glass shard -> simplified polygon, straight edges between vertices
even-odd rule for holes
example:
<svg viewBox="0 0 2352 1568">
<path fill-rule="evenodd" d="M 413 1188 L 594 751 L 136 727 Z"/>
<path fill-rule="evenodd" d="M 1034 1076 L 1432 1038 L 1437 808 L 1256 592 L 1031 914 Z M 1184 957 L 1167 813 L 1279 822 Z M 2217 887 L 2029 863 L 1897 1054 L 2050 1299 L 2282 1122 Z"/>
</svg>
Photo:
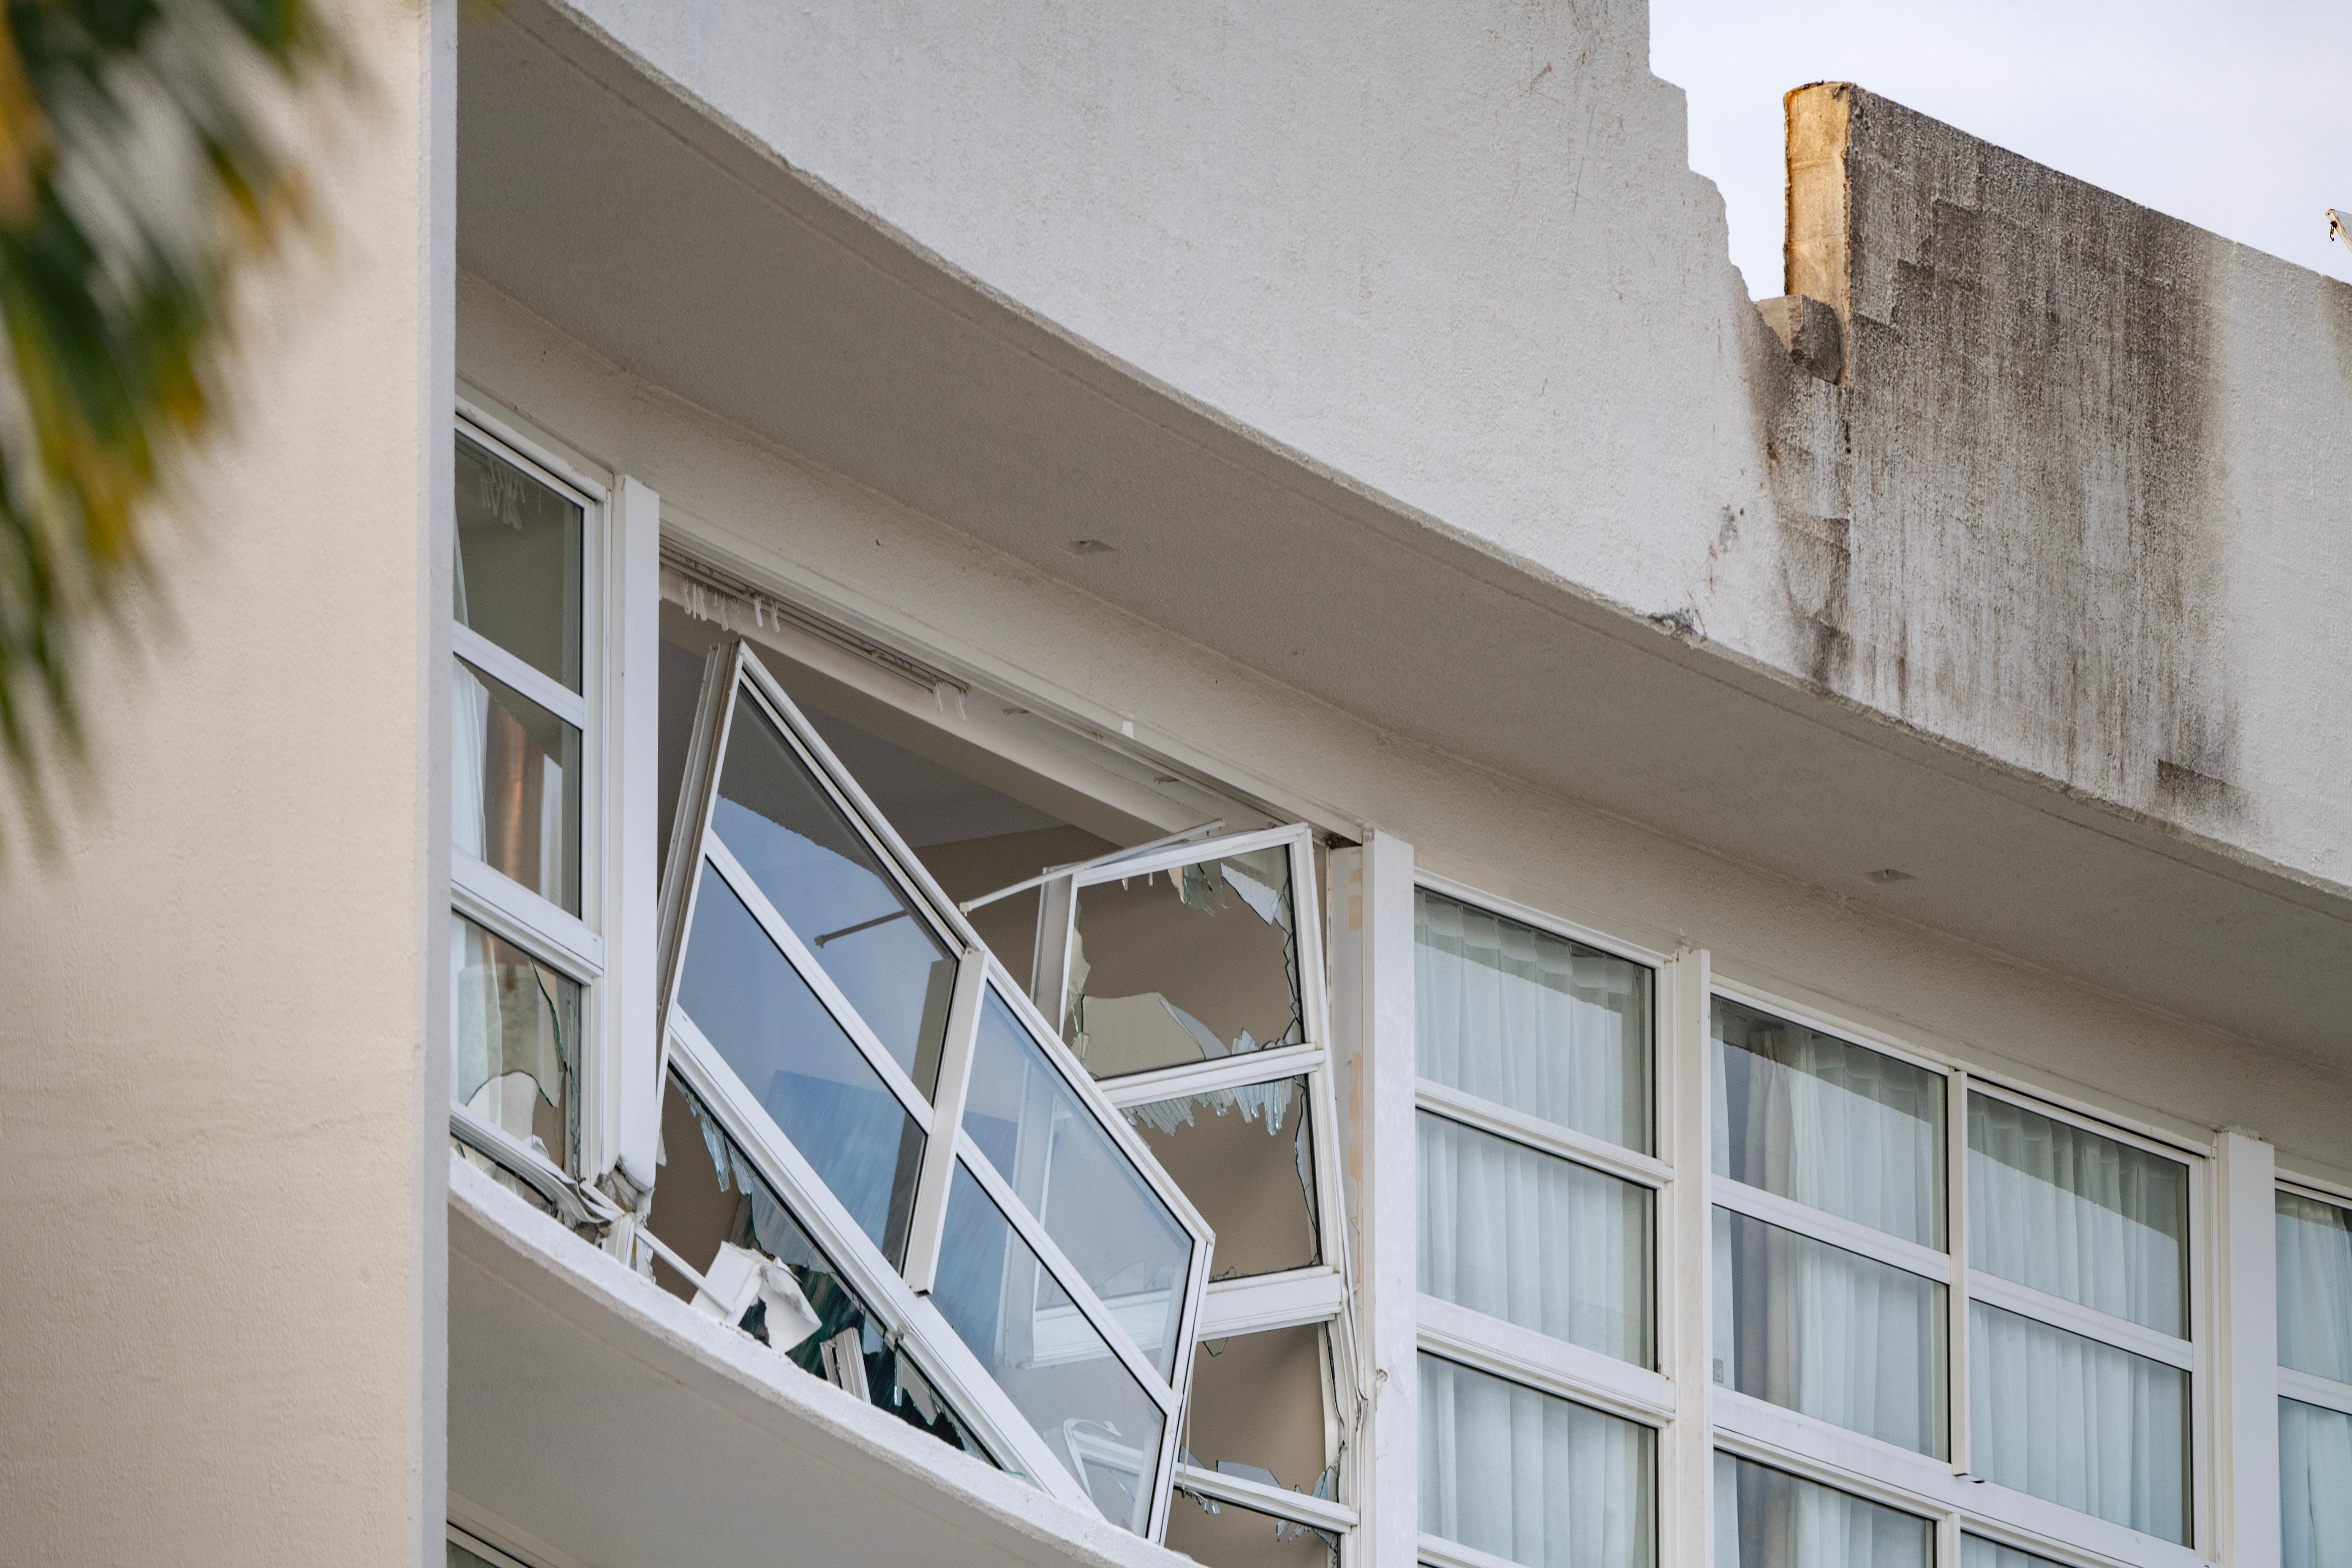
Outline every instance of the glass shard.
<svg viewBox="0 0 2352 1568">
<path fill-rule="evenodd" d="M 456 439 L 456 539 L 453 602 L 454 618 L 573 691 L 582 690 L 582 626 L 584 511 L 572 500 L 461 434 Z"/>
<path fill-rule="evenodd" d="M 1651 1101 L 1654 973 L 1648 968 L 1423 889 L 1416 892 L 1416 1061 L 1421 1077 L 1644 1153 L 1654 1148 Z"/>
<path fill-rule="evenodd" d="M 1945 1456 L 1945 1285 L 1724 1208 L 1714 1216 L 1714 1381 L 1740 1392 L 1923 1454 Z"/>
<path fill-rule="evenodd" d="M 1171 1374 L 1192 1240 L 1125 1153 L 1080 1102 L 1007 1003 L 990 986 L 982 1004 L 962 1125 L 965 1130 L 1150 1362 L 1165 1375 Z"/>
<path fill-rule="evenodd" d="M 927 1098 L 935 1092 L 939 1057 L 958 961 L 753 698 L 739 689 L 712 823 L 715 831 L 876 1037 Z"/>
<path fill-rule="evenodd" d="M 1220 1280 L 1307 1267 L 1321 1260 L 1305 1076 L 1137 1105 L 1124 1111 L 1150 1151 L 1207 1221 L 1216 1237 L 1213 1263 Z"/>
<path fill-rule="evenodd" d="M 545 709 L 459 659 L 453 662 L 453 845 L 573 915 L 581 913 L 581 731 Z"/>
<path fill-rule="evenodd" d="M 579 1114 L 577 1084 L 582 987 L 463 916 L 452 914 L 450 929 L 452 979 L 451 1063 L 453 1100 L 538 1152 L 566 1173 L 576 1171 Z"/>
<path fill-rule="evenodd" d="M 1654 1196 L 1649 1189 L 1423 1111 L 1417 1117 L 1420 1202 L 1419 1289 L 1427 1294 L 1644 1367 L 1654 1365 L 1651 1290 Z"/>
<path fill-rule="evenodd" d="M 1717 996 L 1710 1051 L 1713 1105 L 1713 1169 L 1720 1174 L 1910 1241 L 1941 1249 L 1945 1237 L 1944 1075 Z"/>
<path fill-rule="evenodd" d="M 1055 1280 L 961 1162 L 954 1172 L 933 1303 L 969 1349 L 1111 1521 L 1141 1535 L 1148 1526 L 1165 1421 L 1159 1407 Z"/>
<path fill-rule="evenodd" d="M 919 1127 L 720 875 L 706 862 L 686 948 L 678 999 L 680 1006 L 885 1256 L 900 1263 L 924 1139 Z"/>
<path fill-rule="evenodd" d="M 2187 1337 L 2188 1171 L 2186 1164 L 2000 1099 L 1971 1093 L 1968 1110 L 1969 1260 L 1974 1268 L 2175 1336 Z"/>
<path fill-rule="evenodd" d="M 1297 987 L 1294 904 L 1287 848 L 1276 847 L 1077 889 L 1066 1039 L 1094 1077 L 1103 1079 L 1297 1043 L 1303 1038 Z"/>
</svg>

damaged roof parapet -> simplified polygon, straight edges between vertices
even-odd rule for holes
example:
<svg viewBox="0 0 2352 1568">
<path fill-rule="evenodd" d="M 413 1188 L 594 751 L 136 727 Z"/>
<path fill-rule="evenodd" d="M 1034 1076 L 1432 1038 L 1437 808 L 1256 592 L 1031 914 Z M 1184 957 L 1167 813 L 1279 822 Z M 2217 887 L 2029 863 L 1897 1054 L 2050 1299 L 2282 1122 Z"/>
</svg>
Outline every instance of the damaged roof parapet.
<svg viewBox="0 0 2352 1568">
<path fill-rule="evenodd" d="M 1843 380 L 1843 333 L 1834 309 L 1810 296 L 1794 294 L 1758 302 L 1759 311 L 1794 363 L 1820 380 L 1835 384 Z"/>
</svg>

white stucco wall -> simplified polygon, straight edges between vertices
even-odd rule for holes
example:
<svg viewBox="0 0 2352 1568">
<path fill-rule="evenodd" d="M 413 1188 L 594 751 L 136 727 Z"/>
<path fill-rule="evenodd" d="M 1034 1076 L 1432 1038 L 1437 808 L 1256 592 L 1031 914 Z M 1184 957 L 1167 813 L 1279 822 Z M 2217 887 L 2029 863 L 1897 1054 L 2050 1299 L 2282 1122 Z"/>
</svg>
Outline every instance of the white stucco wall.
<svg viewBox="0 0 2352 1568">
<path fill-rule="evenodd" d="M 2224 1125 L 2255 1129 L 2279 1143 L 2283 1166 L 2352 1180 L 2342 1129 L 2352 1124 L 2352 1084 L 2341 1068 L 2197 1029 L 2108 994 L 1580 807 L 1373 727 L 1079 592 L 1013 558 L 741 436 L 603 361 L 478 282 L 459 280 L 459 364 L 469 384 L 594 463 L 633 473 L 663 494 L 665 527 L 710 542 L 874 624 L 899 627 L 910 647 L 958 658 L 1002 691 L 1133 724 L 1138 740 L 1346 824 L 1376 825 L 1412 842 L 1421 863 L 1435 871 L 1660 951 L 1708 947 L 1718 973 L 2059 1094 L 2087 1098 L 2114 1114 L 2198 1139 Z"/>
<path fill-rule="evenodd" d="M 372 86 L 365 110 L 320 135 L 325 243 L 254 290 L 255 327 L 231 429 L 190 487 L 184 522 L 162 532 L 168 612 L 134 616 L 146 658 L 99 657 L 89 674 L 92 776 L 74 785 L 56 859 L 0 863 L 0 1269 L 1 1556 L 13 1563 L 426 1564 L 442 1554 L 446 1122 L 446 829 L 436 822 L 446 695 L 446 529 L 435 522 L 448 480 L 450 5 L 352 5 L 348 49 Z"/>
</svg>

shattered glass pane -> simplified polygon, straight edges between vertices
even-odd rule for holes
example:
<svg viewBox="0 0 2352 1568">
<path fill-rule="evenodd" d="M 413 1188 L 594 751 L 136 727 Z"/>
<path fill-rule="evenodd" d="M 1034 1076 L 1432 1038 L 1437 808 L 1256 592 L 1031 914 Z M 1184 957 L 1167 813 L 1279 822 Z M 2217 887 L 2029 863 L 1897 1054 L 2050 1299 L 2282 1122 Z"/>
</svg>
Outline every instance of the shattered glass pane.
<svg viewBox="0 0 2352 1568">
<path fill-rule="evenodd" d="M 515 690 L 460 660 L 453 660 L 453 844 L 575 916 L 581 912 L 581 731 Z"/>
<path fill-rule="evenodd" d="M 1200 1212 L 1215 1234 L 1215 1278 L 1223 1279 L 1307 1267 L 1320 1261 L 1307 1079 L 1300 1077 L 1147 1103 L 1124 1110 L 1153 1155 Z"/>
<path fill-rule="evenodd" d="M 647 1224 L 651 1233 L 688 1260 L 718 1259 L 729 1247 L 751 1250 L 787 1268 L 798 1297 L 793 1324 L 781 1329 L 775 1320 L 776 1289 L 763 1289 L 736 1318 L 736 1324 L 808 1373 L 862 1394 L 869 1402 L 954 1447 L 987 1460 L 989 1457 L 917 1367 L 875 1330 L 870 1313 L 740 1149 L 675 1074 L 664 1101 L 660 1148 L 662 1167 Z M 695 1301 L 698 1289 L 656 1255 L 654 1265 L 656 1281 L 684 1300 Z M 855 1356 L 851 1368 L 825 1352 L 835 1345 Z"/>
<path fill-rule="evenodd" d="M 712 824 L 719 836 L 882 1044 L 928 1099 L 932 1095 L 958 962 L 753 699 L 739 691 Z"/>
<path fill-rule="evenodd" d="M 1110 1521 L 1140 1535 L 1147 1528 L 1163 1427 L 1161 1410 L 1045 1268 L 961 1162 L 955 1170 L 932 1303 Z"/>
<path fill-rule="evenodd" d="M 452 608 L 455 619 L 575 692 L 582 690 L 582 623 L 584 512 L 577 503 L 461 434 L 456 439 L 456 526 Z"/>
<path fill-rule="evenodd" d="M 1171 1375 L 1192 1239 L 1126 1155 L 1080 1102 L 992 985 L 985 994 L 962 1127 L 1162 1375 Z"/>
<path fill-rule="evenodd" d="M 520 1197 L 535 1208 L 551 1217 L 561 1217 L 554 1205 L 530 1184 L 489 1157 L 452 1135 L 450 1148 L 471 1166 L 488 1175 L 499 1185 Z"/>
<path fill-rule="evenodd" d="M 919 1127 L 716 869 L 706 862 L 686 950 L 678 1004 L 893 1266 L 901 1261 L 924 1138 Z"/>
<path fill-rule="evenodd" d="M 1297 953 L 1288 849 L 1280 846 L 1078 889 L 1064 1037 L 1095 1078 L 1104 1079 L 1298 1043 L 1304 1038 L 1297 987 Z"/>
<path fill-rule="evenodd" d="M 1432 891 L 1416 891 L 1416 1064 L 1421 1077 L 1644 1153 L 1652 1151 L 1651 1068 L 1654 972 L 1646 967 Z"/>
<path fill-rule="evenodd" d="M 1171 1508 L 1164 1542 L 1169 1549 L 1187 1554 L 1206 1568 L 1339 1568 L 1339 1536 L 1307 1525 L 1284 1521 L 1180 1488 Z"/>
<path fill-rule="evenodd" d="M 451 915 L 453 1100 L 477 1116 L 499 1127 L 569 1173 L 576 1171 L 579 1113 L 577 1083 L 582 987 L 461 915 Z"/>
<path fill-rule="evenodd" d="M 1328 1499 L 1335 1478 L 1337 1429 L 1330 1393 L 1325 1325 L 1312 1324 L 1202 1342 L 1193 1363 L 1184 1444 L 1192 1463 L 1272 1486 Z"/>
</svg>

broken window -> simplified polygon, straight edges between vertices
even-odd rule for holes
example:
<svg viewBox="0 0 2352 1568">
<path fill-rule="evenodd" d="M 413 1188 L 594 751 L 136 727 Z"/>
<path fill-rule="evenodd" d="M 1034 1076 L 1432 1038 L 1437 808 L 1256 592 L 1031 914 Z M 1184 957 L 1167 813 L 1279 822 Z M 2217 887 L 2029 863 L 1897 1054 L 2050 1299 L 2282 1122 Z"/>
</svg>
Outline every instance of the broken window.
<svg viewBox="0 0 2352 1568">
<path fill-rule="evenodd" d="M 568 1173 L 575 1169 L 579 1130 L 578 1070 L 582 988 L 576 983 L 463 915 L 450 917 L 453 1099 L 466 1112 Z"/>
<path fill-rule="evenodd" d="M 1212 1568 L 1339 1568 L 1340 1535 L 1331 1530 L 1274 1516 L 1187 1488 L 1171 1519 L 1165 1544 Z"/>
<path fill-rule="evenodd" d="M 1225 1279 L 1310 1267 L 1320 1261 L 1308 1079 L 1304 1075 L 1129 1106 L 1125 1112 L 1147 1146 L 1197 1206 L 1217 1235 L 1216 1278 Z"/>
<path fill-rule="evenodd" d="M 813 1256 L 833 1260 L 829 1279 L 850 1281 L 873 1346 L 897 1345 L 934 1369 L 929 1396 L 1010 1468 L 1147 1537 L 1163 1529 L 1184 1386 L 1209 1258 L 1209 1231 L 801 714 L 740 639 L 714 648 L 682 779 L 662 898 L 665 1051 L 709 1111 L 731 1120 Z M 738 1213 L 718 1277 L 732 1321 L 802 1321 L 774 1274 L 796 1267 L 782 1247 L 746 1242 Z M 668 1160 L 680 1160 L 678 1137 L 665 1131 Z"/>
<path fill-rule="evenodd" d="M 985 1450 L 900 1343 L 885 1333 L 864 1301 L 710 1110 L 673 1074 L 665 1094 L 660 1142 L 662 1166 L 646 1227 L 666 1250 L 695 1267 L 697 1279 L 657 1252 L 652 1265 L 656 1282 L 708 1313 L 736 1325 L 795 1364 L 964 1451 L 987 1459 Z"/>
</svg>

